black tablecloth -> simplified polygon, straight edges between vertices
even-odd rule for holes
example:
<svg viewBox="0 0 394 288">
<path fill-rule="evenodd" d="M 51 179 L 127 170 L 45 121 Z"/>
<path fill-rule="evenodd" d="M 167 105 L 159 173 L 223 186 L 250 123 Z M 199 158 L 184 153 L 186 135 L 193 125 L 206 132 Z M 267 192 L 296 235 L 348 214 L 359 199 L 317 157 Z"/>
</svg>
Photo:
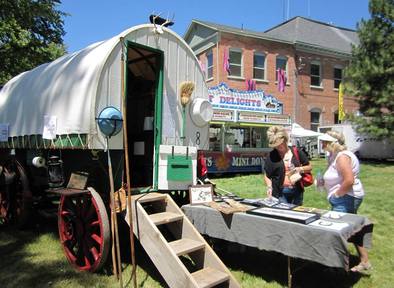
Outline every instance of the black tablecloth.
<svg viewBox="0 0 394 288">
<path fill-rule="evenodd" d="M 299 258 L 317 262 L 330 267 L 349 268 L 349 259 L 348 240 L 352 238 L 357 238 L 363 242 L 364 247 L 369 248 L 371 247 L 373 224 L 365 217 L 359 215 L 349 214 L 345 214 L 339 219 L 332 219 L 324 216 L 323 214 L 322 218 L 307 225 L 285 220 L 281 220 L 272 218 L 242 213 L 237 213 L 229 215 L 222 214 L 216 210 L 206 206 L 200 205 L 184 205 L 182 208 L 185 214 L 201 234 L 269 251 L 275 251 L 291 257 Z"/>
</svg>

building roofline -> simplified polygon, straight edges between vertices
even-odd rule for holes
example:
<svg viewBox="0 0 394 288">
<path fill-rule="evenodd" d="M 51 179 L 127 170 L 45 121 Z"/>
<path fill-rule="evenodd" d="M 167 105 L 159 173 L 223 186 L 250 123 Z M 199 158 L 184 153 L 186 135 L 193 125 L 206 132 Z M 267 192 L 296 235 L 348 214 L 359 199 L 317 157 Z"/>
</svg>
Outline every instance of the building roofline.
<svg viewBox="0 0 394 288">
<path fill-rule="evenodd" d="M 268 35 L 264 35 L 264 32 L 257 32 L 252 30 L 246 29 L 242 29 L 230 26 L 214 23 L 212 22 L 193 19 L 191 24 L 188 29 L 184 37 L 185 39 L 190 34 L 193 24 L 198 24 L 219 32 L 223 32 L 231 34 L 235 34 L 237 35 L 251 37 L 265 40 L 269 41 L 282 43 L 287 44 L 295 44 L 291 41 L 290 41 Z"/>
<path fill-rule="evenodd" d="M 314 51 L 321 51 L 324 55 L 325 53 L 340 55 L 346 57 L 346 58 L 351 57 L 351 53 L 314 44 L 300 41 L 291 41 L 266 35 L 263 34 L 266 32 L 283 25 L 297 18 L 302 18 L 308 21 L 328 26 L 353 32 L 355 32 L 355 30 L 335 26 L 322 22 L 299 16 L 296 16 L 264 32 L 257 32 L 250 30 L 246 30 L 233 27 L 229 26 L 201 20 L 193 19 L 184 37 L 185 39 L 191 32 L 192 27 L 195 25 L 200 25 L 208 28 L 219 33 L 226 33 L 238 35 L 246 37 L 250 37 L 264 40 L 286 44 L 293 45 L 296 49 L 302 47 L 309 48 Z"/>
<path fill-rule="evenodd" d="M 292 18 L 275 26 L 264 31 L 264 33 L 266 33 L 277 28 L 286 24 L 298 18 L 300 18 L 310 22 L 313 22 L 318 24 L 323 25 L 330 27 L 336 28 L 342 30 L 344 30 L 352 32 L 357 32 L 356 30 L 348 28 L 337 26 L 331 24 L 316 20 L 308 18 L 301 16 L 296 16 Z"/>
</svg>

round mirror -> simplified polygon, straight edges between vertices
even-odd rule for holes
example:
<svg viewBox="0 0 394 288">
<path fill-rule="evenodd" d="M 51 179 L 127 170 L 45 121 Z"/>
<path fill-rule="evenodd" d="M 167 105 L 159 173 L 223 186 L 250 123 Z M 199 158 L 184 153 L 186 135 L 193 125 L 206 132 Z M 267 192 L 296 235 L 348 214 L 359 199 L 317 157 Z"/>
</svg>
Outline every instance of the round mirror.
<svg viewBox="0 0 394 288">
<path fill-rule="evenodd" d="M 108 106 L 101 111 L 97 119 L 98 121 L 98 125 L 101 132 L 108 137 L 114 136 L 120 132 L 122 128 L 122 116 L 120 111 L 116 108 L 112 106 Z"/>
</svg>

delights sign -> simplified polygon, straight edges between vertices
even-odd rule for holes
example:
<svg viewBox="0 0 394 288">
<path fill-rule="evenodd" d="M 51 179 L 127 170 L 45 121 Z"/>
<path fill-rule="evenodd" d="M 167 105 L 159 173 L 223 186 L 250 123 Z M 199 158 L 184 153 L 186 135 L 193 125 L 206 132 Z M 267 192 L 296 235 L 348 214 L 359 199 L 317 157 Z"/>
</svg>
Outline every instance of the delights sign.
<svg viewBox="0 0 394 288">
<path fill-rule="evenodd" d="M 267 113 L 283 114 L 283 104 L 271 95 L 265 95 L 263 90 L 246 91 L 242 91 L 229 88 L 225 83 L 222 83 L 217 86 L 208 89 L 209 96 L 209 100 L 213 107 L 213 108 L 226 109 L 234 109 L 244 111 L 255 111 Z"/>
</svg>

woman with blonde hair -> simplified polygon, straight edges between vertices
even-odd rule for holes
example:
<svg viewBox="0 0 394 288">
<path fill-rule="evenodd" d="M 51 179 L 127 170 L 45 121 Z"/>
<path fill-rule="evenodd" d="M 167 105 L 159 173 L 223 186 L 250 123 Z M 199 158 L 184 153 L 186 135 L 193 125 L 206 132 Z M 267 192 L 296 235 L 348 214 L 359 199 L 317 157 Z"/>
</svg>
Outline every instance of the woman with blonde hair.
<svg viewBox="0 0 394 288">
<path fill-rule="evenodd" d="M 359 160 L 357 158 L 354 153 L 348 150 L 345 144 L 345 139 L 342 133 L 335 131 L 328 131 L 325 135 L 319 136 L 319 140 L 322 141 L 322 148 L 329 153 L 328 162 L 328 167 L 324 175 L 324 185 L 328 195 L 328 200 L 332 207 L 333 211 L 343 212 L 356 214 L 364 196 L 364 191 L 363 186 L 359 178 L 360 168 Z M 368 252 L 364 246 L 363 248 L 361 239 L 357 239 L 355 243 L 356 248 L 360 257 L 360 263 L 351 269 L 352 272 L 360 272 L 371 269 L 371 265 L 368 258 Z"/>
<path fill-rule="evenodd" d="M 303 195 L 304 189 L 300 180 L 303 173 L 312 171 L 312 167 L 307 157 L 303 151 L 297 150 L 299 158 L 296 155 L 295 147 L 288 147 L 289 137 L 283 126 L 271 126 L 267 132 L 269 147 L 274 148 L 266 158 L 264 168 L 265 172 L 264 179 L 267 186 L 267 196 L 269 197 L 273 196 L 279 199 L 280 202 L 298 205 L 302 205 L 303 201 Z"/>
</svg>

